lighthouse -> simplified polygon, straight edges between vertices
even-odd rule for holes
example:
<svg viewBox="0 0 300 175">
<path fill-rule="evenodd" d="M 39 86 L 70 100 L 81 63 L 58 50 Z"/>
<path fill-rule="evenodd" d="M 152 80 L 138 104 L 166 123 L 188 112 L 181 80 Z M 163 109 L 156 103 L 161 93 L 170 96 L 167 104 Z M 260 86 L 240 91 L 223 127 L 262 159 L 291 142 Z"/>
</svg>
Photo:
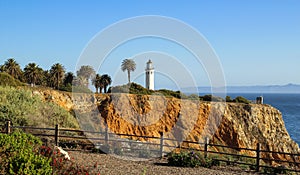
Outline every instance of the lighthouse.
<svg viewBox="0 0 300 175">
<path fill-rule="evenodd" d="M 146 65 L 145 73 L 146 79 L 145 78 L 146 84 L 146 88 L 150 90 L 154 90 L 154 69 L 152 64 L 152 60 L 151 62 L 150 58 Z"/>
</svg>

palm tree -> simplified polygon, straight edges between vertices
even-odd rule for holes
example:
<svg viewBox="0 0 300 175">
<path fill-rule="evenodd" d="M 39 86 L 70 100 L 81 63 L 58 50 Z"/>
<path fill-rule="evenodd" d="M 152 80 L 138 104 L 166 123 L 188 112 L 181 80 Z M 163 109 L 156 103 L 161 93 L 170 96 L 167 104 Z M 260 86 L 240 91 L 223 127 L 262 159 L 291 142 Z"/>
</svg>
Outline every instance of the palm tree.
<svg viewBox="0 0 300 175">
<path fill-rule="evenodd" d="M 72 85 L 72 83 L 75 77 L 73 73 L 71 72 L 67 72 L 65 75 L 64 81 L 63 82 L 64 86 L 65 86 L 69 85 L 67 84 Z"/>
<path fill-rule="evenodd" d="M 40 84 L 44 86 L 53 87 L 50 74 L 49 70 L 45 70 L 44 69 L 42 78 L 39 83 Z"/>
<path fill-rule="evenodd" d="M 88 82 L 86 78 L 81 76 L 78 76 L 74 78 L 73 83 L 74 86 L 80 86 L 87 87 L 88 86 Z"/>
<path fill-rule="evenodd" d="M 95 75 L 95 69 L 94 71 L 93 67 L 86 65 L 82 65 L 84 66 L 81 66 L 79 70 L 78 69 L 77 74 L 78 78 L 79 76 L 85 78 L 87 83 L 86 86 L 87 88 L 89 84 L 89 79 L 92 79 Z"/>
<path fill-rule="evenodd" d="M 101 76 L 101 80 L 100 81 L 103 86 L 104 90 L 104 93 L 107 93 L 107 89 L 108 85 L 110 85 L 112 83 L 112 79 L 111 78 L 108 74 L 105 74 Z"/>
<path fill-rule="evenodd" d="M 65 71 L 65 69 L 61 64 L 57 63 L 53 65 L 52 66 L 50 70 L 50 77 L 52 86 L 56 88 L 57 89 L 59 89 L 60 84 L 62 83 Z"/>
<path fill-rule="evenodd" d="M 0 65 L 0 72 L 5 72 L 5 65 Z"/>
<path fill-rule="evenodd" d="M 97 94 L 98 92 L 99 87 L 100 89 L 100 93 L 102 93 L 102 90 L 101 77 L 99 74 L 96 74 L 95 78 L 92 80 L 92 84 L 95 86 L 96 92 Z"/>
<path fill-rule="evenodd" d="M 2 69 L 13 77 L 17 79 L 21 79 L 22 71 L 19 64 L 14 60 L 16 59 L 11 58 L 9 59 L 4 63 L 4 67 Z"/>
<path fill-rule="evenodd" d="M 35 86 L 38 81 L 42 78 L 43 74 L 43 70 L 39 66 L 34 63 L 29 63 L 29 64 L 25 66 L 24 71 L 24 78 L 25 78 L 27 82 L 31 84 L 31 86 Z"/>
<path fill-rule="evenodd" d="M 130 84 L 130 72 L 135 70 L 136 68 L 136 64 L 133 59 L 126 59 L 124 60 L 123 61 L 121 67 L 121 68 L 123 72 L 126 70 L 127 70 L 128 76 L 128 81 Z"/>
</svg>

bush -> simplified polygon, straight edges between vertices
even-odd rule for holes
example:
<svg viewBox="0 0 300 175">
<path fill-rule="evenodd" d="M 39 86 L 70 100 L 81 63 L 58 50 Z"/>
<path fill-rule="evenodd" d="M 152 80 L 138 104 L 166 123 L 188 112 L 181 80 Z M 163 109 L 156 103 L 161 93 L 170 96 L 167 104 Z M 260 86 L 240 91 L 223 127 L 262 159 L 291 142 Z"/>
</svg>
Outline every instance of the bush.
<svg viewBox="0 0 300 175">
<path fill-rule="evenodd" d="M 84 93 L 93 93 L 91 90 L 86 87 L 82 86 L 72 86 L 69 82 L 65 87 L 64 85 L 59 87 L 59 90 L 69 92 Z"/>
<path fill-rule="evenodd" d="M 49 126 L 53 127 L 56 123 L 64 127 L 69 127 L 78 128 L 78 124 L 76 118 L 67 111 L 56 104 L 52 102 L 45 102 L 38 96 L 32 95 L 32 92 L 28 90 L 13 88 L 15 87 L 6 87 L 0 86 L 0 125 L 3 125 L 8 119 L 15 125 L 22 125 L 20 126 L 29 125 L 40 126 L 42 127 Z"/>
<path fill-rule="evenodd" d="M 228 102 L 232 102 L 233 101 L 230 96 L 226 96 L 225 101 Z"/>
<path fill-rule="evenodd" d="M 200 96 L 200 99 L 204 101 L 209 101 L 220 102 L 224 102 L 224 99 L 223 98 L 211 95 L 203 95 L 205 96 Z"/>
<path fill-rule="evenodd" d="M 220 162 L 214 159 L 209 157 L 205 158 L 204 157 L 200 152 L 194 151 L 180 151 L 179 153 L 175 153 L 173 152 L 168 155 L 168 164 L 172 166 L 189 167 L 196 167 L 200 166 L 209 168 L 210 167 L 215 166 L 220 164 Z"/>
<path fill-rule="evenodd" d="M 134 83 L 130 83 L 130 84 L 123 85 L 121 86 L 117 86 L 109 88 L 108 93 L 123 93 L 138 94 L 149 95 L 151 94 L 151 90 L 149 90 L 138 84 Z"/>
<path fill-rule="evenodd" d="M 150 95 L 151 93 L 151 91 L 138 84 L 134 83 L 132 83 L 130 84 L 129 93 L 131 94 L 135 94 Z"/>
<path fill-rule="evenodd" d="M 275 167 L 264 167 L 262 168 L 262 172 L 266 174 L 276 174 L 274 175 L 279 174 L 288 174 L 288 171 L 287 171 L 285 166 L 279 166 Z"/>
<path fill-rule="evenodd" d="M 147 89 L 140 85 L 135 83 L 126 84 L 126 85 L 111 87 L 109 88 L 108 93 L 124 93 L 135 94 L 146 95 L 150 95 L 156 93 L 162 94 L 163 95 L 167 97 L 184 98 L 186 99 L 189 98 L 189 97 L 179 91 L 175 91 L 164 89 L 157 90 L 155 91 Z M 195 98 L 195 96 L 192 96 L 190 97 Z"/>
<path fill-rule="evenodd" d="M 155 92 L 158 92 L 164 95 L 165 96 L 170 97 L 181 98 L 182 95 L 180 91 L 173 91 L 165 89 L 161 89 Z"/>
<path fill-rule="evenodd" d="M 225 98 L 226 102 L 230 102 L 243 103 L 247 104 L 251 103 L 249 100 L 241 96 L 239 96 L 232 100 L 230 96 L 226 96 L 226 100 Z"/>
<path fill-rule="evenodd" d="M 241 96 L 236 97 L 233 101 L 233 102 L 239 103 L 243 103 L 248 104 L 251 102 L 245 98 Z"/>
<path fill-rule="evenodd" d="M 9 135 L 4 134 L 0 134 L 0 153 L 1 157 L 0 162 L 1 174 L 17 174 L 21 175 L 26 174 L 33 174 L 31 175 L 40 174 L 52 174 L 52 168 L 50 165 L 51 159 L 46 157 L 39 154 L 39 148 L 42 144 L 41 140 L 31 135 L 20 132 L 15 132 Z"/>
<path fill-rule="evenodd" d="M 20 86 L 24 86 L 25 84 L 14 78 L 10 75 L 7 73 L 3 72 L 1 73 L 0 74 L 0 86 L 14 86 L 12 87 Z"/>
<path fill-rule="evenodd" d="M 67 85 L 60 86 L 59 89 L 59 90 L 68 92 L 72 92 L 72 86 L 69 82 Z"/>
</svg>

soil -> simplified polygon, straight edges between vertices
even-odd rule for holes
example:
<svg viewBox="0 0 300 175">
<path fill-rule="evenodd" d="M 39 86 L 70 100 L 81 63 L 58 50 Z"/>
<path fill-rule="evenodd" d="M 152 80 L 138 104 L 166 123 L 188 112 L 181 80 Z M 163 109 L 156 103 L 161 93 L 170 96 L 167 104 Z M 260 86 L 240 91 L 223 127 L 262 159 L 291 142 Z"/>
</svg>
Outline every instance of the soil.
<svg viewBox="0 0 300 175">
<path fill-rule="evenodd" d="M 73 151 L 69 151 L 69 153 L 71 160 L 84 167 L 89 167 L 92 172 L 98 174 L 94 172 L 100 172 L 101 175 L 128 175 L 126 174 L 135 175 L 221 175 L 246 174 L 244 175 L 253 174 L 258 174 L 254 172 L 248 172 L 239 167 L 235 166 L 223 166 L 213 167 L 209 169 L 201 167 L 191 168 L 180 167 L 168 166 L 166 158 L 158 158 L 133 160 L 127 159 L 123 157 L 117 157 L 116 155 L 104 154 L 99 154 L 87 152 Z"/>
</svg>

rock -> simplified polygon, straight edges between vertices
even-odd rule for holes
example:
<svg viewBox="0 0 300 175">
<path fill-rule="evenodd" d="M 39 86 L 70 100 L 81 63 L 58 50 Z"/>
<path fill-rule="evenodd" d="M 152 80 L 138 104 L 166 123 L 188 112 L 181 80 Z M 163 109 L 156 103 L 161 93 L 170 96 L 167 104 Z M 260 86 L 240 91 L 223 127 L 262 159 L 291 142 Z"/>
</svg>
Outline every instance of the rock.
<svg viewBox="0 0 300 175">
<path fill-rule="evenodd" d="M 261 149 L 272 151 L 276 151 L 294 153 L 299 153 L 299 146 L 290 137 L 285 127 L 280 111 L 269 105 L 261 104 L 226 103 L 222 102 L 200 102 L 196 100 L 185 100 L 173 98 L 167 98 L 163 96 L 157 95 L 109 94 L 79 94 L 62 92 L 51 90 L 44 90 L 46 91 L 32 93 L 40 95 L 46 100 L 50 94 L 53 98 L 50 100 L 69 110 L 74 110 L 83 130 L 92 129 L 96 131 L 103 130 L 107 124 L 110 132 L 123 134 L 140 135 L 156 137 L 160 137 L 160 132 L 164 132 L 164 137 L 169 138 L 176 139 L 178 142 L 165 141 L 166 144 L 176 146 L 184 140 L 189 140 L 203 143 L 206 136 L 210 138 L 210 143 L 226 145 L 234 147 L 247 148 L 255 149 L 258 142 L 261 144 Z M 282 160 L 294 160 L 290 156 L 277 154 L 263 154 L 263 157 L 270 158 L 278 158 Z M 235 150 L 233 151 L 255 156 L 255 152 Z M 182 143 L 181 146 L 198 147 L 200 145 Z M 159 140 L 153 140 L 154 143 L 159 143 Z"/>
</svg>

